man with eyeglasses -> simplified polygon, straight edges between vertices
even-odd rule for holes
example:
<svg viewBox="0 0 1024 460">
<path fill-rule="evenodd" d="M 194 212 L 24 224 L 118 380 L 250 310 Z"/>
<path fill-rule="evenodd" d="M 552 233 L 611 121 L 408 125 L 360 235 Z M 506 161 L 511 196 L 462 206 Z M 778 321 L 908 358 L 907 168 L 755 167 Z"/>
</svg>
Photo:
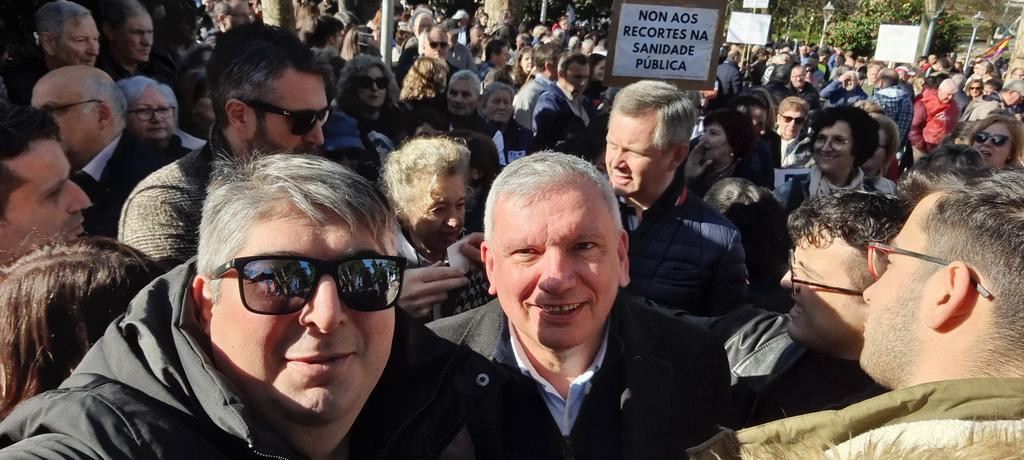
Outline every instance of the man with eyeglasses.
<svg viewBox="0 0 1024 460">
<path fill-rule="evenodd" d="M 961 117 L 961 121 L 976 121 L 981 120 L 992 114 L 1001 113 L 1008 113 L 1014 115 L 1018 120 L 1022 119 L 1020 113 L 1024 112 L 1024 81 L 1018 80 L 1013 80 L 1006 83 L 998 92 L 994 97 L 986 97 L 980 100 L 973 101 L 965 108 L 964 113 Z M 974 80 L 972 84 L 982 84 L 980 80 Z"/>
<path fill-rule="evenodd" d="M 781 139 L 780 146 L 780 151 L 774 153 L 779 159 L 779 163 L 783 168 L 796 167 L 806 167 L 811 158 L 811 146 L 812 142 L 805 128 L 810 107 L 804 99 L 792 96 L 784 99 L 779 105 L 776 122 L 776 131 Z"/>
<path fill-rule="evenodd" d="M 451 76 L 456 72 L 463 69 L 458 69 L 448 61 L 450 43 L 448 34 L 444 27 L 437 25 L 433 25 L 428 28 L 417 36 L 418 40 L 417 54 L 405 53 L 395 69 L 396 78 L 400 82 L 404 81 L 407 74 L 418 57 L 430 57 L 439 59 L 448 63 L 448 73 L 446 77 L 446 81 L 450 80 Z"/>
<path fill-rule="evenodd" d="M 287 152 L 316 152 L 324 141 L 322 126 L 330 112 L 325 88 L 330 80 L 330 69 L 289 31 L 260 24 L 250 24 L 233 28 L 221 35 L 207 65 L 207 73 L 216 121 L 206 145 L 147 177 L 135 188 L 122 210 L 118 235 L 120 239 L 168 266 L 176 265 L 195 255 L 200 212 L 207 185 L 219 159 L 244 156 L 254 152 L 270 153 Z"/>
<path fill-rule="evenodd" d="M 734 401 L 741 416 L 741 426 L 751 426 L 782 418 L 830 408 L 840 408 L 878 394 L 882 391 L 857 363 L 864 343 L 864 325 L 868 307 L 861 294 L 873 281 L 867 261 L 870 241 L 889 242 L 898 233 L 906 218 L 907 208 L 897 198 L 865 192 L 844 191 L 810 199 L 788 217 L 788 226 L 794 247 L 791 253 L 790 269 L 781 280 L 781 285 L 792 291 L 793 307 L 788 314 L 768 312 L 753 305 L 704 323 L 723 340 L 732 369 Z"/>
<path fill-rule="evenodd" d="M 154 148 L 149 147 L 126 131 L 126 100 L 121 90 L 106 73 L 92 66 L 79 65 L 62 67 L 47 74 L 34 87 L 31 101 L 33 106 L 49 113 L 60 128 L 60 142 L 74 173 L 71 179 L 86 192 L 93 204 L 84 211 L 86 233 L 93 235 L 116 237 L 118 229 L 118 222 L 123 204 L 136 185 L 148 175 L 173 161 L 171 157 Z"/>
<path fill-rule="evenodd" d="M 507 379 L 487 360 L 439 338 L 395 307 L 403 281 L 404 259 L 397 257 L 392 231 L 397 225 L 393 212 L 373 185 L 350 170 L 323 158 L 304 155 L 267 155 L 236 161 L 213 180 L 203 210 L 198 257 L 159 278 L 133 300 L 129 314 L 108 330 L 59 390 L 22 403 L 0 425 L 0 457 L 146 458 L 151 459 L 226 458 L 324 459 L 331 458 L 463 458 L 475 448 L 492 447 L 463 427 L 481 406 L 498 400 Z"/>
<path fill-rule="evenodd" d="M 699 452 L 691 452 L 691 458 L 710 458 L 715 452 L 725 454 L 718 458 L 737 458 L 731 452 L 740 445 L 756 456 L 757 449 L 780 445 L 803 446 L 805 458 L 818 458 L 824 450 L 832 456 L 849 459 L 870 448 L 890 459 L 926 451 L 966 453 L 962 449 L 983 445 L 989 448 L 975 453 L 1005 452 L 1007 457 L 1019 456 L 1024 416 L 1024 297 L 1020 249 L 1024 244 L 1024 171 L 1012 168 L 979 173 L 978 177 L 962 177 L 950 171 L 933 171 L 903 187 L 904 198 L 916 204 L 905 225 L 890 243 L 869 242 L 869 270 L 876 281 L 862 293 L 867 308 L 861 366 L 875 381 L 892 391 L 838 411 L 818 412 L 749 429 L 706 443 Z"/>
</svg>

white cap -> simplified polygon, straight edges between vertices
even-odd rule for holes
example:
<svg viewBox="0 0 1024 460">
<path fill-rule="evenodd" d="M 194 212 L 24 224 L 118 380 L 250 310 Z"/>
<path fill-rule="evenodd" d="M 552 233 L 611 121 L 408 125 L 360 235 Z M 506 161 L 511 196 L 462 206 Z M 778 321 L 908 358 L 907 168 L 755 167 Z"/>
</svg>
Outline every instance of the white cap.
<svg viewBox="0 0 1024 460">
<path fill-rule="evenodd" d="M 452 19 L 457 20 L 459 20 L 464 19 L 469 17 L 468 13 L 464 10 L 461 10 L 461 9 L 456 12 L 452 18 Z"/>
</svg>

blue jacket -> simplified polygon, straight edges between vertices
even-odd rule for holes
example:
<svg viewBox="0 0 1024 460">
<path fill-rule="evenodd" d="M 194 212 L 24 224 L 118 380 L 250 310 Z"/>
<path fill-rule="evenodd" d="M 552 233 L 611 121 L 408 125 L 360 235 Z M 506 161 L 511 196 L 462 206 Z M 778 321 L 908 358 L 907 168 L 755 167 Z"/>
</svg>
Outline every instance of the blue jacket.
<svg viewBox="0 0 1024 460">
<path fill-rule="evenodd" d="M 847 91 L 840 80 L 833 80 L 823 88 L 820 94 L 825 100 L 825 108 L 841 106 L 851 106 L 856 102 L 867 99 L 868 95 L 864 92 L 862 88 L 858 86 L 852 91 Z"/>
<path fill-rule="evenodd" d="M 658 200 L 643 213 L 641 222 L 637 228 L 629 231 L 630 284 L 626 289 L 632 294 L 646 297 L 663 307 L 674 309 L 684 309 L 697 316 L 716 316 L 724 314 L 745 300 L 747 288 L 745 256 L 739 232 L 733 224 L 693 193 L 686 191 L 682 173 L 678 171 L 673 182 Z M 634 208 L 623 205 L 624 225 L 629 228 L 628 217 Z M 678 203 L 684 194 L 686 198 Z"/>
<path fill-rule="evenodd" d="M 537 101 L 533 114 L 533 124 L 535 135 L 532 146 L 530 151 L 537 151 L 550 149 L 579 156 L 587 156 L 595 147 L 594 140 L 595 136 L 584 121 L 573 112 L 570 102 L 563 90 L 555 84 L 541 94 Z M 580 104 L 591 122 L 598 116 L 589 103 Z"/>
</svg>

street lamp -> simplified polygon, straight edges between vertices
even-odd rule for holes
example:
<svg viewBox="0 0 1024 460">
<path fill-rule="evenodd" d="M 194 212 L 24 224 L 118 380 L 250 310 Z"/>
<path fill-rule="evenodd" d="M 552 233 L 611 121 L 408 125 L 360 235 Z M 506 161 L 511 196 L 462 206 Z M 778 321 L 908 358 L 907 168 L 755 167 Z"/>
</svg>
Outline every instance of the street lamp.
<svg viewBox="0 0 1024 460">
<path fill-rule="evenodd" d="M 828 24 L 836 8 L 833 6 L 830 0 L 825 6 L 822 11 L 823 21 L 824 22 L 821 37 L 819 43 L 819 53 L 824 44 L 825 36 L 827 30 Z"/>
<path fill-rule="evenodd" d="M 964 70 L 966 71 L 970 61 L 971 54 L 972 48 L 976 38 L 977 31 L 982 22 L 985 18 L 979 10 L 971 19 L 972 23 L 972 33 L 971 37 L 966 54 L 965 59 L 964 66 Z"/>
</svg>

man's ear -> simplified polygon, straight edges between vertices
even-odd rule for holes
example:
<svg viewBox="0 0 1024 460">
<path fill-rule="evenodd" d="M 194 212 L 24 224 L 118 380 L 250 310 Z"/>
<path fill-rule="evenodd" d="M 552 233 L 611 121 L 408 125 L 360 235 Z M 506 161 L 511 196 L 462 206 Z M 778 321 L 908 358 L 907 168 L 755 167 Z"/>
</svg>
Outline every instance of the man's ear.
<svg viewBox="0 0 1024 460">
<path fill-rule="evenodd" d="M 629 246 L 628 233 L 624 230 L 620 230 L 620 236 L 617 251 L 617 255 L 619 258 L 620 267 L 619 286 L 623 288 L 627 287 L 630 282 L 629 267 L 628 244 Z"/>
<path fill-rule="evenodd" d="M 494 256 L 495 256 L 494 252 L 490 247 L 489 241 L 485 240 L 480 244 L 481 258 L 484 264 L 485 272 L 487 276 L 488 280 L 494 280 L 493 276 Z M 493 295 L 497 295 L 496 289 L 492 281 L 488 289 L 489 294 Z"/>
<path fill-rule="evenodd" d="M 670 170 L 675 170 L 686 161 L 687 157 L 689 153 L 689 147 L 688 143 L 684 142 L 674 147 L 673 146 L 670 152 L 671 157 Z"/>
<path fill-rule="evenodd" d="M 229 99 L 225 104 L 225 110 L 227 117 L 227 124 L 226 128 L 234 130 L 239 133 L 243 139 L 250 139 L 255 134 L 257 121 L 255 112 L 245 103 L 236 99 Z"/>
<path fill-rule="evenodd" d="M 96 104 L 98 117 L 97 119 L 98 127 L 102 130 L 116 123 L 114 112 L 111 106 L 108 102 L 105 101 L 98 104 Z"/>
<path fill-rule="evenodd" d="M 922 290 L 922 299 L 924 303 L 922 313 L 925 324 L 930 328 L 939 332 L 947 332 L 954 329 L 969 318 L 981 297 L 974 288 L 970 269 L 964 262 L 956 261 L 936 272 L 936 281 L 927 283 L 928 287 Z"/>
<path fill-rule="evenodd" d="M 39 43 L 40 47 L 44 50 L 45 54 L 50 55 L 55 54 L 55 40 L 53 36 L 48 32 L 39 32 Z"/>
<path fill-rule="evenodd" d="M 212 286 L 211 281 L 200 275 L 194 277 L 190 294 L 196 306 L 196 318 L 206 334 L 209 335 L 212 316 L 213 301 Z"/>
</svg>

